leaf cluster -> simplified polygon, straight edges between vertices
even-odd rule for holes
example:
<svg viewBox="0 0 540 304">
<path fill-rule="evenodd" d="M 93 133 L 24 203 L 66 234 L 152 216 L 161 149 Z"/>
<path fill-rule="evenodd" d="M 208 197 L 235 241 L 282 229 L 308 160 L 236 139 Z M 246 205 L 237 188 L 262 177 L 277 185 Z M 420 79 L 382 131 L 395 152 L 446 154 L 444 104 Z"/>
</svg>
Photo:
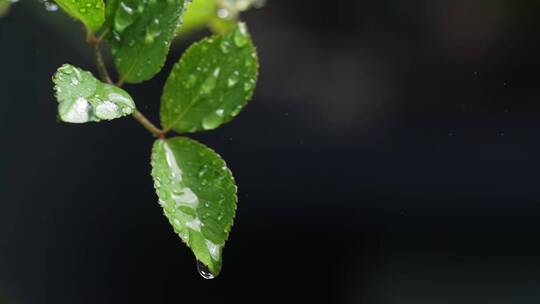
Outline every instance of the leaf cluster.
<svg viewBox="0 0 540 304">
<path fill-rule="evenodd" d="M 64 11 L 85 26 L 88 43 L 95 49 L 99 79 L 91 73 L 73 65 L 65 64 L 58 69 L 53 77 L 60 121 L 71 123 L 84 123 L 110 120 L 132 115 L 156 137 L 151 154 L 152 175 L 160 206 L 174 230 L 185 244 L 190 247 L 208 278 L 218 275 L 222 266 L 222 251 L 233 223 L 237 204 L 237 189 L 232 174 L 221 157 L 211 149 L 184 135 L 215 129 L 235 118 L 252 97 L 257 79 L 259 65 L 256 51 L 245 23 L 237 22 L 237 11 L 226 18 L 219 18 L 221 10 L 226 9 L 219 0 L 196 0 L 190 5 L 187 0 L 67 0 L 54 0 Z M 160 108 L 161 128 L 157 127 L 139 112 L 133 97 L 120 87 L 125 83 L 137 84 L 151 79 L 162 70 L 174 37 L 180 34 L 192 31 L 202 26 L 214 29 L 216 34 L 195 43 L 186 50 L 170 72 L 163 89 Z M 111 50 L 119 80 L 113 83 L 101 56 L 100 46 L 106 42 Z M 180 135 L 167 137 L 172 131 Z M 186 19 L 185 30 L 181 24 Z"/>
</svg>

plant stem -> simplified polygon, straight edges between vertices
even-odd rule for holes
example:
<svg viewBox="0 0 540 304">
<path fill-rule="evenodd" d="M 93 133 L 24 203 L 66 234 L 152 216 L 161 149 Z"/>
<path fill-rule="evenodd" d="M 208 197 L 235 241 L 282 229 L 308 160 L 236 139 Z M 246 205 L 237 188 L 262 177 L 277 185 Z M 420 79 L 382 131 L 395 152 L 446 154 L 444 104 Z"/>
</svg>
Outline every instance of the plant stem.
<svg viewBox="0 0 540 304">
<path fill-rule="evenodd" d="M 108 34 L 110 30 L 108 29 L 106 29 L 106 30 L 102 32 L 99 36 L 99 37 L 96 38 L 98 44 L 101 43 L 101 42 Z"/>
<path fill-rule="evenodd" d="M 109 75 L 107 68 L 100 50 L 99 46 L 104 35 L 98 38 L 91 34 L 87 34 L 87 40 L 88 44 L 93 48 L 95 52 L 96 62 L 97 69 L 101 79 L 109 84 L 118 86 L 119 87 L 123 85 L 123 81 L 120 81 L 116 84 L 112 81 Z M 156 137 L 162 139 L 164 139 L 167 132 L 157 127 L 140 112 L 136 108 L 132 115 L 142 126 Z"/>
<path fill-rule="evenodd" d="M 135 109 L 132 115 L 139 123 L 156 137 L 162 139 L 166 138 L 165 137 L 165 132 L 157 127 L 145 117 L 142 113 Z"/>
<path fill-rule="evenodd" d="M 110 77 L 102 56 L 101 52 L 99 48 L 99 43 L 95 43 L 94 47 L 96 59 L 96 63 L 98 71 L 100 78 L 101 78 L 109 84 L 113 84 L 113 82 Z"/>
</svg>

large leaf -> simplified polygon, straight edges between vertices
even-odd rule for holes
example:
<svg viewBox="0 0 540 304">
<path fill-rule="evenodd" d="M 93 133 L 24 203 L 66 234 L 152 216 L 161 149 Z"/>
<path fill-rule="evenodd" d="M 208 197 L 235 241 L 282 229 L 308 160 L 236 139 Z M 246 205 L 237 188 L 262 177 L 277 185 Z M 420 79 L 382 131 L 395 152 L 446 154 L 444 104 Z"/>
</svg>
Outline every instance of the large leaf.
<svg viewBox="0 0 540 304">
<path fill-rule="evenodd" d="M 105 19 L 105 6 L 103 0 L 54 0 L 66 13 L 79 20 L 84 24 L 89 31 L 94 32 L 98 31 L 104 23 Z"/>
<path fill-rule="evenodd" d="M 237 115 L 252 96 L 255 86 L 258 70 L 258 60 L 254 46 L 244 24 L 240 22 L 233 30 L 224 35 L 204 39 L 190 47 L 174 67 L 166 83 L 162 97 L 161 112 L 161 121 L 164 129 L 172 129 L 180 133 L 214 129 L 231 120 Z"/>
<path fill-rule="evenodd" d="M 192 250 L 197 260 L 206 266 L 214 276 L 218 275 L 221 269 L 222 261 L 222 251 L 232 225 L 236 209 L 237 201 L 235 182 L 230 171 L 223 160 L 215 152 L 203 145 L 193 140 L 181 137 L 177 137 L 167 140 L 157 140 L 154 145 L 152 153 L 152 175 L 154 179 L 154 185 L 165 214 L 175 231 L 180 237 Z"/>
<path fill-rule="evenodd" d="M 53 78 L 55 86 L 56 97 L 59 103 L 58 110 L 59 116 L 62 121 L 72 123 L 78 123 L 95 122 L 103 120 L 110 120 L 132 114 L 135 108 L 135 104 L 129 94 L 119 88 L 99 81 L 89 72 L 84 71 L 73 66 L 66 64 L 59 68 Z"/>
<path fill-rule="evenodd" d="M 176 29 L 181 20 L 185 0 L 112 0 L 107 3 L 107 22 L 111 32 L 109 38 L 115 63 L 122 82 L 137 83 L 150 79 L 161 70 L 164 64 Z"/>
</svg>

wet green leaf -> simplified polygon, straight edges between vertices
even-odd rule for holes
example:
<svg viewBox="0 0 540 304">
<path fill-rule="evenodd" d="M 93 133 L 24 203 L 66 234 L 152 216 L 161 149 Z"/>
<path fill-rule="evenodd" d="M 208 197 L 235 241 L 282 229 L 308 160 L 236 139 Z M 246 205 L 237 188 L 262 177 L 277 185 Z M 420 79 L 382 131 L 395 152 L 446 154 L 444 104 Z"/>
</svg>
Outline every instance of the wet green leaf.
<svg viewBox="0 0 540 304">
<path fill-rule="evenodd" d="M 114 0 L 107 3 L 107 23 L 111 31 L 108 37 L 116 66 L 122 81 L 133 83 L 139 83 L 150 79 L 160 71 L 164 64 L 176 29 L 181 21 L 184 4 L 184 0 Z"/>
<path fill-rule="evenodd" d="M 220 17 L 217 17 L 212 19 L 208 25 L 212 33 L 219 34 L 224 34 L 230 31 L 236 26 L 237 22 L 236 20 L 219 18 Z"/>
<path fill-rule="evenodd" d="M 55 86 L 56 97 L 59 103 L 58 110 L 59 116 L 62 121 L 72 123 L 76 123 L 97 122 L 103 120 L 111 120 L 132 114 L 135 108 L 135 104 L 129 94 L 117 87 L 101 82 L 94 77 L 90 72 L 84 71 L 73 66 L 66 64 L 59 68 L 53 78 Z"/>
<path fill-rule="evenodd" d="M 197 260 L 204 264 L 215 276 L 220 273 L 222 262 L 222 251 L 232 226 L 237 204 L 236 187 L 232 174 L 218 154 L 205 146 L 191 139 L 180 137 L 176 137 L 166 140 L 157 140 L 154 145 L 152 153 L 152 173 L 155 188 L 165 215 L 176 232 L 180 237 L 192 250 Z"/>
<path fill-rule="evenodd" d="M 244 24 L 240 22 L 233 30 L 224 35 L 204 39 L 190 47 L 174 67 L 166 83 L 162 97 L 161 112 L 161 119 L 164 129 L 172 129 L 180 133 L 214 129 L 231 120 L 238 114 L 252 96 L 255 86 L 258 70 L 258 61 L 256 51 Z"/>
<path fill-rule="evenodd" d="M 213 18 L 216 18 L 217 14 L 218 6 L 216 0 L 194 0 L 191 2 L 186 4 L 186 9 L 184 13 L 183 19 L 183 24 L 177 28 L 177 34 L 180 35 L 192 32 L 201 29 L 205 27 L 210 23 Z"/>
<path fill-rule="evenodd" d="M 105 13 L 105 23 L 104 25 L 107 30 L 113 30 L 112 24 L 113 24 L 115 18 L 116 12 L 117 8 L 118 10 L 120 0 L 106 0 Z"/>
<path fill-rule="evenodd" d="M 105 6 L 103 0 L 54 0 L 66 13 L 75 18 L 81 21 L 86 27 L 89 31 L 94 32 L 98 31 L 104 23 L 105 19 Z"/>
</svg>

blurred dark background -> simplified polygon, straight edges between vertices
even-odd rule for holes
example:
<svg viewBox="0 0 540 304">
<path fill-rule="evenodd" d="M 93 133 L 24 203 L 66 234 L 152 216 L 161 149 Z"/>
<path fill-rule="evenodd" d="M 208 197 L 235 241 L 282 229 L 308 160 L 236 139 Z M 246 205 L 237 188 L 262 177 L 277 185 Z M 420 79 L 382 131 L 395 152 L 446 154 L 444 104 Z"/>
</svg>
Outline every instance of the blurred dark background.
<svg viewBox="0 0 540 304">
<path fill-rule="evenodd" d="M 47 12 L 37 0 L 23 0 L 0 20 L 1 95 L 0 222 L 0 304 L 53 303 L 363 303 L 378 304 L 417 303 L 538 303 L 540 299 L 540 72 L 540 2 L 531 0 L 427 0 L 421 1 L 305 0 L 270 0 L 265 7 L 244 14 L 261 56 L 261 74 L 255 98 L 237 120 L 215 131 L 194 136 L 223 155 L 235 174 L 240 192 L 238 215 L 225 252 L 223 274 L 210 282 L 197 275 L 194 258 L 171 230 L 158 205 L 151 181 L 149 159 L 152 138 L 131 118 L 105 123 L 80 125 L 58 124 L 50 77 L 63 62 L 94 70 L 91 52 L 85 46 L 81 27 L 59 12 Z M 162 75 L 143 85 L 127 86 L 142 110 L 156 122 L 161 88 L 172 63 L 177 60 L 189 42 L 207 33 L 202 33 L 174 46 Z"/>
</svg>

